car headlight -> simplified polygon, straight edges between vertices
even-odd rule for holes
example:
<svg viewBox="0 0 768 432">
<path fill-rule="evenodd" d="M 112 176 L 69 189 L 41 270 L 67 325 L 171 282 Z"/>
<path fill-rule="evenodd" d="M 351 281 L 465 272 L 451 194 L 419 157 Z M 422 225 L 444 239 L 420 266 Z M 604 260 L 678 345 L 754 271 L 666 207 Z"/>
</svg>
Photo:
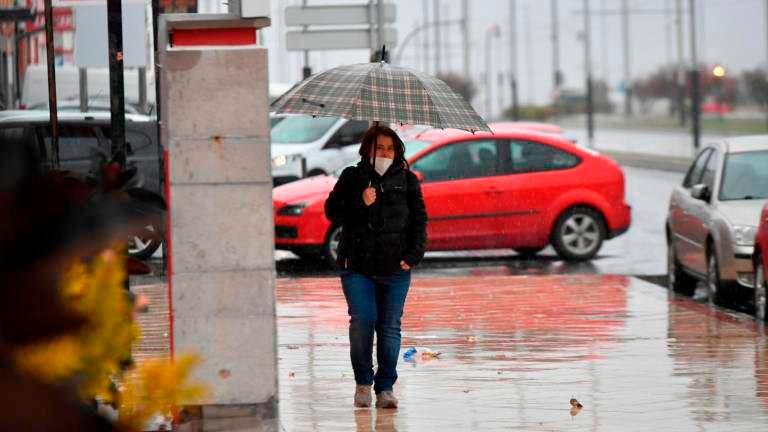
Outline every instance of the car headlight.
<svg viewBox="0 0 768 432">
<path fill-rule="evenodd" d="M 742 246 L 754 246 L 756 238 L 757 232 L 757 226 L 740 225 L 736 225 L 733 227 L 734 239 L 737 245 Z"/>
<path fill-rule="evenodd" d="M 298 216 L 302 214 L 306 206 L 306 203 L 300 203 L 296 204 L 292 204 L 284 206 L 278 210 L 278 215 L 285 216 Z"/>
<path fill-rule="evenodd" d="M 272 165 L 275 167 L 280 167 L 284 166 L 289 163 L 300 159 L 302 155 L 280 155 L 272 158 Z"/>
</svg>

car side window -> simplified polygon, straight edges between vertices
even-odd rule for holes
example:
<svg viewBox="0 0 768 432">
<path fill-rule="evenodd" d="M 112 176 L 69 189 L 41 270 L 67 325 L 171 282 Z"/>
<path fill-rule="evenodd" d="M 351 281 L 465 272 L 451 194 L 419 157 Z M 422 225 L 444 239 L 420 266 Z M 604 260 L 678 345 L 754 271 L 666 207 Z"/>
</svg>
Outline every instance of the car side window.
<svg viewBox="0 0 768 432">
<path fill-rule="evenodd" d="M 702 152 L 691 167 L 683 183 L 683 187 L 689 189 L 696 185 L 700 183 L 701 178 L 708 159 L 711 152 L 709 149 Z"/>
<path fill-rule="evenodd" d="M 443 146 L 423 156 L 413 163 L 413 169 L 422 173 L 425 182 L 436 181 L 446 181 L 498 175 L 498 157 L 496 140 L 472 140 Z"/>
<path fill-rule="evenodd" d="M 59 157 L 62 162 L 67 161 L 81 161 L 90 160 L 98 154 L 101 147 L 98 139 L 93 128 L 89 126 L 84 126 L 68 125 L 60 127 L 59 140 Z M 51 140 L 49 127 L 41 128 L 42 135 L 47 147 L 50 146 Z"/>
<path fill-rule="evenodd" d="M 369 128 L 369 124 L 367 121 L 351 120 L 344 124 L 340 129 L 338 133 L 338 145 L 341 146 L 355 145 L 361 143 L 365 134 Z"/>
<path fill-rule="evenodd" d="M 719 152 L 715 150 L 711 152 L 711 155 L 705 167 L 701 178 L 700 183 L 704 184 L 708 187 L 710 191 L 714 190 L 715 179 L 717 171 L 717 167 L 719 162 Z"/>
<path fill-rule="evenodd" d="M 533 142 L 525 140 L 510 140 L 511 169 L 513 173 L 522 173 L 568 169 L 577 166 L 581 161 L 580 157 L 545 144 Z"/>
</svg>

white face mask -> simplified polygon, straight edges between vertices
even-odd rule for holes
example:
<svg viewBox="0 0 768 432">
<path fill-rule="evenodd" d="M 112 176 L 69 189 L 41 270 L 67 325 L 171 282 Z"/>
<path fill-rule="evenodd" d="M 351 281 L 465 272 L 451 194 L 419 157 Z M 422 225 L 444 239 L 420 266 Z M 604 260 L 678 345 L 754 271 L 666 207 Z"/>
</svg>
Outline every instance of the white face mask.
<svg viewBox="0 0 768 432">
<path fill-rule="evenodd" d="M 380 157 L 376 157 L 374 165 L 375 170 L 381 177 L 386 172 L 393 163 L 393 159 L 386 158 Z"/>
</svg>

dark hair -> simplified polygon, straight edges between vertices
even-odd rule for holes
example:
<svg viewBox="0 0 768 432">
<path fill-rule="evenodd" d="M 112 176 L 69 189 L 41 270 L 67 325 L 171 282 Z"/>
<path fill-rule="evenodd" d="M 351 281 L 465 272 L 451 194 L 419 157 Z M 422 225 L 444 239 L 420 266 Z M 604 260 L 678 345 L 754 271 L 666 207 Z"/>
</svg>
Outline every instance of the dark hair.
<svg viewBox="0 0 768 432">
<path fill-rule="evenodd" d="M 360 148 L 359 153 L 364 161 L 371 162 L 371 158 L 374 151 L 378 136 L 381 135 L 387 136 L 392 139 L 394 146 L 395 154 L 394 163 L 401 163 L 404 167 L 409 168 L 409 164 L 405 158 L 405 144 L 396 132 L 390 128 L 385 126 L 379 126 L 375 125 L 370 127 L 364 136 Z"/>
</svg>

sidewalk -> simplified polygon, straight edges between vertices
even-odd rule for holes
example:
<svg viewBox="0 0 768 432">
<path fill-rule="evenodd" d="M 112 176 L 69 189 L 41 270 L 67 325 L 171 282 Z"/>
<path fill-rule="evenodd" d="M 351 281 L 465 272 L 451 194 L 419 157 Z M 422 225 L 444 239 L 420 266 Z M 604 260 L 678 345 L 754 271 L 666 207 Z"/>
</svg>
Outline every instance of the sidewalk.
<svg viewBox="0 0 768 432">
<path fill-rule="evenodd" d="M 403 322 L 403 351 L 412 345 L 443 352 L 439 359 L 401 361 L 396 392 L 402 404 L 398 411 L 352 408 L 354 383 L 349 362 L 346 307 L 337 278 L 278 279 L 278 304 L 280 415 L 284 431 L 481 431 L 504 430 L 560 431 L 687 431 L 763 431 L 768 424 L 768 348 L 765 337 L 758 334 L 754 321 L 716 311 L 685 298 L 669 299 L 665 289 L 626 277 L 591 275 L 563 276 L 501 276 L 481 270 L 476 275 L 453 277 L 414 276 Z M 574 396 L 585 406 L 572 417 L 569 401 Z M 164 292 L 164 285 L 137 288 L 149 292 Z M 153 324 L 163 326 L 163 314 L 155 314 Z"/>
</svg>

